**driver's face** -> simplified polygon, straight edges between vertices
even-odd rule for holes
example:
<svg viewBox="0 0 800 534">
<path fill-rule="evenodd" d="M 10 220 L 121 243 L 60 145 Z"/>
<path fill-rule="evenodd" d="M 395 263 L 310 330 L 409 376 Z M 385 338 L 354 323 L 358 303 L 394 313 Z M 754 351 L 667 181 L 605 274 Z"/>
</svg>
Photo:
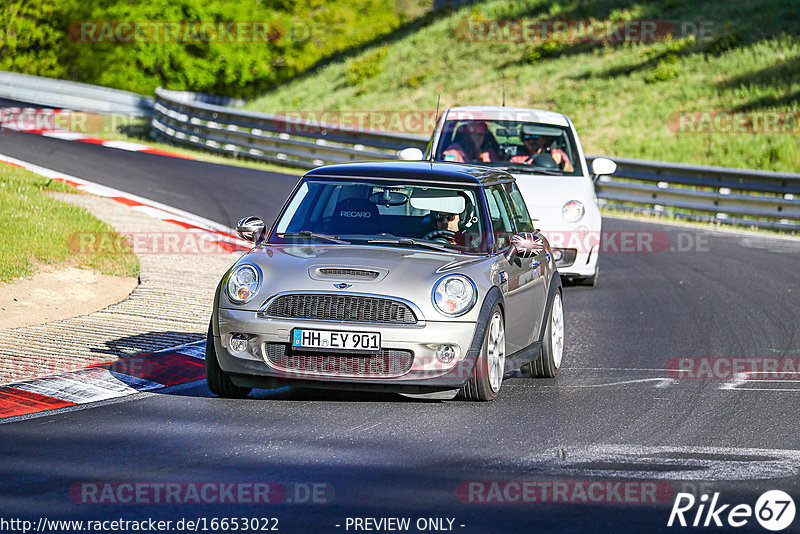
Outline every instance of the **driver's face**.
<svg viewBox="0 0 800 534">
<path fill-rule="evenodd" d="M 439 212 L 436 216 L 436 230 L 449 230 L 454 232 L 458 232 L 458 224 L 461 217 L 457 214 L 452 214 Z"/>
<path fill-rule="evenodd" d="M 486 135 L 488 129 L 485 123 L 479 122 L 475 122 L 477 123 L 470 124 L 468 130 L 472 139 L 473 143 L 477 146 L 481 146 L 483 142 Z"/>
<path fill-rule="evenodd" d="M 534 154 L 540 152 L 550 142 L 550 138 L 544 136 L 540 136 L 535 138 L 528 138 L 524 139 L 525 145 L 529 152 L 529 153 Z"/>
</svg>

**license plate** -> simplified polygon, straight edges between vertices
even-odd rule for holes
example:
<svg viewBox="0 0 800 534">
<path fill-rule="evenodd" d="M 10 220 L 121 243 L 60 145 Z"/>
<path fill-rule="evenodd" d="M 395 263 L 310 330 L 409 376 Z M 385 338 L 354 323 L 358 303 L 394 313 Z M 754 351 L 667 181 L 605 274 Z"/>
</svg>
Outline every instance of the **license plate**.
<svg viewBox="0 0 800 534">
<path fill-rule="evenodd" d="M 302 329 L 293 329 L 292 334 L 292 346 L 297 348 L 324 349 L 344 351 L 352 351 L 375 352 L 379 351 L 381 347 L 381 333 L 350 332 Z"/>
</svg>

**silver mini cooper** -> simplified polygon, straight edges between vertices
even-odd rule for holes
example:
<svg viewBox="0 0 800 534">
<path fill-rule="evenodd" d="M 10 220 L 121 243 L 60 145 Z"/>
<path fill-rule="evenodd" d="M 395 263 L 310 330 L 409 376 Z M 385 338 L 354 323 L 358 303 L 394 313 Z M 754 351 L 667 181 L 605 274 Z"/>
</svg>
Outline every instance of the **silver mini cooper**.
<svg viewBox="0 0 800 534">
<path fill-rule="evenodd" d="M 460 164 L 420 162 L 366 162 L 332 165 L 311 170 L 300 181 L 269 231 L 258 217 L 248 217 L 238 223 L 237 233 L 255 244 L 223 277 L 217 289 L 207 340 L 206 371 L 209 390 L 222 397 L 244 397 L 254 388 L 295 386 L 423 393 L 458 389 L 465 399 L 488 401 L 497 397 L 505 373 L 518 368 L 527 377 L 555 377 L 562 360 L 564 337 L 561 281 L 546 240 L 536 232 L 514 178 L 503 170 Z"/>
</svg>

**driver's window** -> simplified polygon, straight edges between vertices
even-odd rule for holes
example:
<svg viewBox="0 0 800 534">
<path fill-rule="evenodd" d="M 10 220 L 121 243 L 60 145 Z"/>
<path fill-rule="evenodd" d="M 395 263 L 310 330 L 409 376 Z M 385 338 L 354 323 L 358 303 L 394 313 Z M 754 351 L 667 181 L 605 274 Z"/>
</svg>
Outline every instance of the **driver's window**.
<svg viewBox="0 0 800 534">
<path fill-rule="evenodd" d="M 501 186 L 498 185 L 487 188 L 486 193 L 487 201 L 492 222 L 492 227 L 497 243 L 497 249 L 500 250 L 507 248 L 510 244 L 514 233 L 514 229 L 509 208 L 506 202 L 504 192 Z"/>
</svg>

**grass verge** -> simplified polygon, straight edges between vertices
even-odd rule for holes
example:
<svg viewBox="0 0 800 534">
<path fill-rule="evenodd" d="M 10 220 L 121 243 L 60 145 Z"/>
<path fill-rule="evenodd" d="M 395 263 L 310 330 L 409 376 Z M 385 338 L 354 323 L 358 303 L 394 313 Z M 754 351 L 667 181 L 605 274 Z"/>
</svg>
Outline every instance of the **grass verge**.
<svg viewBox="0 0 800 534">
<path fill-rule="evenodd" d="M 247 104 L 247 109 L 271 113 L 293 110 L 342 111 L 372 111 L 435 110 L 438 94 L 443 108 L 458 105 L 500 105 L 503 85 L 506 105 L 556 110 L 572 117 L 588 153 L 722 166 L 795 172 L 800 166 L 800 130 L 796 126 L 783 133 L 725 133 L 725 123 L 696 133 L 690 128 L 676 131 L 676 114 L 718 111 L 740 114 L 744 121 L 755 121 L 769 111 L 800 115 L 800 24 L 800 4 L 795 0 L 750 0 L 745 8 L 740 0 L 676 0 L 662 1 L 599 0 L 585 3 L 572 0 L 487 0 L 436 17 L 414 31 L 397 34 L 293 79 Z M 677 27 L 685 23 L 709 24 L 710 33 L 655 42 L 593 42 L 543 41 L 514 42 L 470 37 L 469 24 L 496 21 L 571 21 L 587 19 L 621 21 L 669 21 Z"/>
<path fill-rule="evenodd" d="M 23 169 L 8 165 L 0 164 L 0 205 L 2 209 L 3 223 L 0 227 L 0 282 L 7 282 L 34 272 L 36 263 L 53 264 L 63 262 L 76 266 L 93 269 L 104 274 L 123 276 L 139 276 L 139 260 L 128 247 L 117 250 L 128 250 L 123 253 L 95 254 L 81 254 L 70 246 L 70 236 L 83 232 L 108 234 L 115 243 L 119 237 L 112 228 L 96 218 L 85 209 L 52 198 L 46 192 L 76 192 L 73 187 L 37 175 Z"/>
</svg>

